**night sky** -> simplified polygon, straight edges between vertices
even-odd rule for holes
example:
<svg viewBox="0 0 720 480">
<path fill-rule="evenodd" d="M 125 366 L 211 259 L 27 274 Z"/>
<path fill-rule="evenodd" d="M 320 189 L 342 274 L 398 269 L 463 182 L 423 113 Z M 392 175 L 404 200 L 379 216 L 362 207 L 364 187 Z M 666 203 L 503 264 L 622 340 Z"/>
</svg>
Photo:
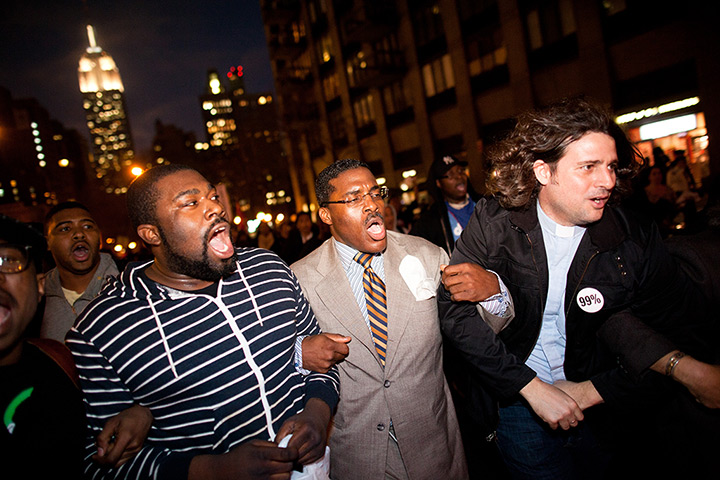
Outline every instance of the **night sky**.
<svg viewBox="0 0 720 480">
<path fill-rule="evenodd" d="M 203 95 L 207 70 L 215 68 L 223 75 L 234 65 L 243 65 L 246 90 L 252 93 L 273 91 L 272 74 L 258 0 L 193 0 L 171 1 L 136 0 L 11 0 L 4 3 L 0 20 L 0 85 L 10 90 L 13 99 L 34 97 L 49 111 L 50 116 L 69 128 L 75 128 L 88 139 L 77 76 L 78 62 L 88 44 L 85 24 L 94 25 L 97 44 L 113 57 L 119 69 L 123 84 L 136 151 L 141 154 L 150 150 L 156 119 L 194 133 L 200 141 L 204 138 L 198 95 Z"/>
</svg>

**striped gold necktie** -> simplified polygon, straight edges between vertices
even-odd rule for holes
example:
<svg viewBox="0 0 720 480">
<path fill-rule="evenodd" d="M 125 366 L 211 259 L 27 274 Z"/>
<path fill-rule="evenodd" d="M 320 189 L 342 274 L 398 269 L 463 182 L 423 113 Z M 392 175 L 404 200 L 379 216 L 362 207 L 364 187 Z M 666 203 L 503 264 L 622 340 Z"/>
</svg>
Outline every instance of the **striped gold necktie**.
<svg viewBox="0 0 720 480">
<path fill-rule="evenodd" d="M 358 252 L 353 259 L 364 267 L 363 279 L 364 291 L 370 327 L 377 352 L 384 368 L 387 346 L 387 311 L 386 290 L 385 285 L 381 278 L 375 273 L 371 267 L 371 261 L 374 255 L 366 253 Z"/>
</svg>

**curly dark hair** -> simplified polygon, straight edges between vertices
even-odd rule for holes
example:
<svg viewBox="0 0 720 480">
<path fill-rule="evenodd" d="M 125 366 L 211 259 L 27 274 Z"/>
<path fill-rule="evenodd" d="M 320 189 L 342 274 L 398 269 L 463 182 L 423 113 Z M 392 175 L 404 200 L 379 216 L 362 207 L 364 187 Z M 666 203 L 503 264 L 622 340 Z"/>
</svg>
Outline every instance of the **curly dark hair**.
<svg viewBox="0 0 720 480">
<path fill-rule="evenodd" d="M 160 194 L 156 187 L 157 182 L 163 178 L 174 173 L 188 170 L 197 171 L 189 166 L 178 164 L 168 164 L 154 167 L 146 171 L 132 182 L 128 188 L 126 202 L 130 219 L 134 227 L 145 224 L 157 225 L 156 204 Z"/>
<path fill-rule="evenodd" d="M 315 187 L 317 199 L 320 206 L 324 206 L 325 202 L 329 201 L 331 193 L 334 191 L 334 187 L 330 185 L 330 181 L 336 178 L 345 171 L 352 170 L 358 168 L 366 168 L 370 170 L 369 165 L 362 161 L 354 159 L 342 159 L 334 162 L 321 171 L 315 181 Z"/>
<path fill-rule="evenodd" d="M 515 128 L 507 137 L 488 149 L 487 158 L 490 164 L 490 172 L 486 182 L 488 190 L 505 209 L 520 209 L 528 207 L 537 196 L 541 186 L 534 174 L 533 165 L 536 160 L 544 160 L 553 171 L 569 145 L 590 132 L 604 133 L 612 137 L 615 141 L 618 158 L 616 173 L 616 183 L 609 202 L 616 203 L 631 192 L 633 179 L 644 166 L 645 160 L 636 147 L 630 142 L 625 133 L 614 121 L 609 110 L 583 97 L 572 97 L 563 99 L 543 109 L 525 112 L 518 117 Z"/>
</svg>

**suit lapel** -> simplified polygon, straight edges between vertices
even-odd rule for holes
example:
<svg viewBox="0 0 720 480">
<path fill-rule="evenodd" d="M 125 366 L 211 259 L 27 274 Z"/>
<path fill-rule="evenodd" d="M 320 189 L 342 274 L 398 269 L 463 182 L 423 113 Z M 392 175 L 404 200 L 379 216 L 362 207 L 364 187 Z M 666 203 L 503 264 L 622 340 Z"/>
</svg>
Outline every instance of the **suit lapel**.
<svg viewBox="0 0 720 480">
<path fill-rule="evenodd" d="M 328 241 L 323 247 L 322 256 L 318 263 L 318 271 L 324 278 L 316 285 L 315 290 L 320 300 L 334 317 L 336 321 L 344 326 L 353 338 L 353 343 L 358 342 L 370 350 L 379 362 L 372 337 L 352 291 L 348 280 L 335 248 L 333 241 Z"/>
<path fill-rule="evenodd" d="M 384 257 L 384 263 L 388 309 L 388 346 L 386 354 L 386 371 L 391 367 L 401 339 L 410 321 L 416 301 L 406 284 L 399 271 L 399 266 L 406 253 L 402 246 L 394 236 L 388 234 L 387 248 Z"/>
</svg>

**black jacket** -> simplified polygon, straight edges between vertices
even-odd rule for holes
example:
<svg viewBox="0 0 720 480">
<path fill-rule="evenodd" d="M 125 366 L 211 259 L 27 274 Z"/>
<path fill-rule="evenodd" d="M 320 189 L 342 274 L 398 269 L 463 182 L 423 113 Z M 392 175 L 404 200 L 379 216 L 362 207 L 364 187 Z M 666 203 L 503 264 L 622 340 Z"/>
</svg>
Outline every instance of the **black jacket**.
<svg viewBox="0 0 720 480">
<path fill-rule="evenodd" d="M 613 353 L 597 334 L 604 323 L 615 316 L 632 315 L 688 351 L 701 343 L 692 329 L 683 324 L 686 312 L 699 301 L 697 292 L 667 252 L 655 225 L 633 217 L 623 210 L 607 207 L 600 221 L 589 226 L 579 246 L 568 272 L 565 303 L 567 341 L 564 368 L 567 379 L 573 381 L 591 380 L 606 403 L 621 403 L 640 396 L 639 384 L 621 367 L 625 356 L 641 355 L 647 361 L 648 354 L 629 347 L 627 351 Z M 506 211 L 493 199 L 480 199 L 468 226 L 456 244 L 450 263 L 473 262 L 498 273 L 511 293 L 515 308 L 515 319 L 497 337 L 480 319 L 474 304 L 450 302 L 449 293 L 440 285 L 438 294 L 441 323 L 444 333 L 470 364 L 483 390 L 497 399 L 511 398 L 536 375 L 523 363 L 533 349 L 540 331 L 548 287 L 548 269 L 545 249 L 535 203 L 523 211 Z M 603 307 L 596 314 L 581 310 L 578 293 L 587 286 L 599 291 L 603 298 Z M 646 348 L 655 348 L 656 359 L 669 352 L 650 343 Z M 485 398 L 481 403 L 491 405 Z M 487 415 L 486 411 L 475 414 Z"/>
<path fill-rule="evenodd" d="M 435 200 L 420 216 L 413 224 L 409 234 L 424 238 L 444 249 L 448 255 L 452 254 L 455 243 L 446 202 L 440 195 L 439 199 Z M 469 193 L 472 200 L 477 201 L 479 197 L 472 189 Z"/>
</svg>

